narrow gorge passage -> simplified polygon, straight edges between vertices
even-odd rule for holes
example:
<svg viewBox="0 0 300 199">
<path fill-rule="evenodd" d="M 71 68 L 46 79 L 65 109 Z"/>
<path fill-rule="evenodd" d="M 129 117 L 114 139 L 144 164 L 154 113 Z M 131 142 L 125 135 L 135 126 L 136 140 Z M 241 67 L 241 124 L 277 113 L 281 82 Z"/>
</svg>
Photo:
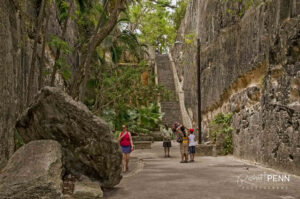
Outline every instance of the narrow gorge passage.
<svg viewBox="0 0 300 199">
<path fill-rule="evenodd" d="M 0 199 L 180 199 L 300 199 L 300 0 L 0 0 Z M 187 158 L 190 152 L 192 157 L 189 164 Z M 167 154 L 171 146 L 171 157 Z"/>
</svg>

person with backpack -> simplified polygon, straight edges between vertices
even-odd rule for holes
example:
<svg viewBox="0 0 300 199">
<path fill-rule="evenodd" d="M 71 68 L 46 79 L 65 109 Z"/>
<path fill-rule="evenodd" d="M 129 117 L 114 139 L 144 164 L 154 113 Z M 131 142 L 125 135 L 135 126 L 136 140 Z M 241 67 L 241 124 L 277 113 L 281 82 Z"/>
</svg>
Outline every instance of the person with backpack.
<svg viewBox="0 0 300 199">
<path fill-rule="evenodd" d="M 128 170 L 128 166 L 130 155 L 130 154 L 133 150 L 133 146 L 134 147 L 131 135 L 129 131 L 127 131 L 127 129 L 125 125 L 122 125 L 122 130 L 119 135 L 118 142 L 119 140 L 122 151 L 123 155 L 122 162 L 122 168 L 123 172 L 126 172 Z"/>
<path fill-rule="evenodd" d="M 176 137 L 178 125 L 178 122 L 175 122 L 173 125 L 172 129 L 173 135 L 172 134 L 172 139 L 173 141 Z"/>
<path fill-rule="evenodd" d="M 177 128 L 177 142 L 180 143 L 180 147 L 181 159 L 180 163 L 188 163 L 188 148 L 189 144 L 188 143 L 188 138 L 187 134 L 185 130 L 185 127 L 182 125 Z"/>
<path fill-rule="evenodd" d="M 190 129 L 189 130 L 189 137 L 188 135 L 189 143 L 189 148 L 190 162 L 194 162 L 195 148 L 196 144 L 195 140 L 194 129 L 192 128 Z"/>
</svg>

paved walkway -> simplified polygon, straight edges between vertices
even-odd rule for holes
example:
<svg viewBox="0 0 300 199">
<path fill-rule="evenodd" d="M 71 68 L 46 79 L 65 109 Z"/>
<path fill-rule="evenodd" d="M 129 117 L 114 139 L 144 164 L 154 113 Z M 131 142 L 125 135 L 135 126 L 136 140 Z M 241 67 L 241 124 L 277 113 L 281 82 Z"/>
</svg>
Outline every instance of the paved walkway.
<svg viewBox="0 0 300 199">
<path fill-rule="evenodd" d="M 177 143 L 172 143 L 171 158 L 163 158 L 162 142 L 157 142 L 152 144 L 152 150 L 137 150 L 132 153 L 132 160 L 130 164 L 130 171 L 125 174 L 120 184 L 111 190 L 104 190 L 104 198 L 111 199 L 212 199 L 300 199 L 300 177 L 283 173 L 262 167 L 261 166 L 237 159 L 231 156 L 221 157 L 196 157 L 194 163 L 179 163 L 179 149 Z"/>
</svg>

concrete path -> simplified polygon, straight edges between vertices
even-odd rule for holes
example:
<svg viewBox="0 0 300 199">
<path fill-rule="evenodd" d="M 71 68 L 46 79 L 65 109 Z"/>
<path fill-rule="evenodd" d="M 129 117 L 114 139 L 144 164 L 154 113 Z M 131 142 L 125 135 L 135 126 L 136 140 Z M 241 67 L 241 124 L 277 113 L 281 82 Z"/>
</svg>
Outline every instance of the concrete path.
<svg viewBox="0 0 300 199">
<path fill-rule="evenodd" d="M 300 199 L 300 177 L 283 173 L 241 160 L 235 158 L 231 156 L 221 157 L 196 157 L 194 163 L 179 163 L 179 151 L 178 144 L 174 142 L 171 152 L 171 158 L 164 158 L 162 144 L 160 141 L 152 144 L 152 150 L 137 150 L 132 153 L 132 159 L 130 165 L 130 171 L 124 175 L 124 177 L 120 184 L 111 190 L 104 190 L 104 198 L 111 199 L 212 199 Z"/>
</svg>

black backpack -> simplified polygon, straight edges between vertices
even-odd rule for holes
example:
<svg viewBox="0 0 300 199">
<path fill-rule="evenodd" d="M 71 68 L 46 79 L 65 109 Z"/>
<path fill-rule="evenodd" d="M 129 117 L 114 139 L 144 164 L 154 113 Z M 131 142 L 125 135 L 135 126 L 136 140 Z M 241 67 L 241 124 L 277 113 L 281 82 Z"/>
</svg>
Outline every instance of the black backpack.
<svg viewBox="0 0 300 199">
<path fill-rule="evenodd" d="M 183 141 L 182 137 L 180 135 L 177 139 L 178 144 L 179 143 L 182 143 Z"/>
<path fill-rule="evenodd" d="M 177 139 L 178 144 L 179 143 L 182 143 L 183 141 L 182 136 L 180 134 Z M 183 131 L 183 136 L 186 137 L 186 133 L 187 132 Z"/>
</svg>

